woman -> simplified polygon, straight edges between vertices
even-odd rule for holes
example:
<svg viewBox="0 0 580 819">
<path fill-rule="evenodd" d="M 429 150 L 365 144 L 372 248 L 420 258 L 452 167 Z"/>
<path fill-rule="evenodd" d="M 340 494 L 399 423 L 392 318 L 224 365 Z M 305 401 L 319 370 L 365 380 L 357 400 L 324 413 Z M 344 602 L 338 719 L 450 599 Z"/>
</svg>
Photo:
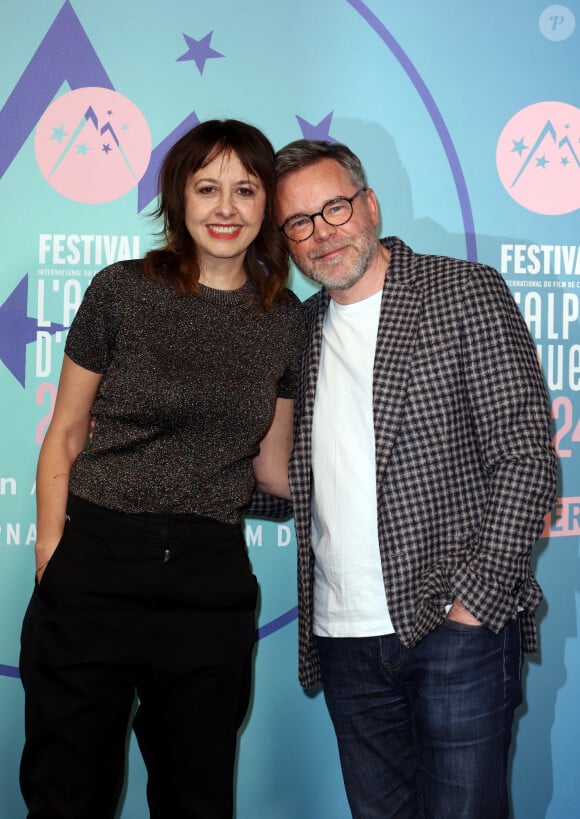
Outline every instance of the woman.
<svg viewBox="0 0 580 819">
<path fill-rule="evenodd" d="M 150 815 L 156 819 L 219 819 L 231 816 L 236 737 L 249 701 L 257 584 L 249 564 L 239 522 L 254 489 L 253 465 L 262 487 L 276 492 L 267 475 L 290 450 L 295 364 L 303 333 L 300 303 L 285 287 L 288 260 L 272 214 L 275 184 L 273 147 L 259 130 L 230 119 L 202 123 L 183 137 L 169 152 L 162 165 L 157 216 L 163 217 L 165 245 L 142 259 L 114 264 L 95 276 L 69 331 L 54 415 L 40 454 L 37 477 L 36 585 L 22 628 L 21 674 L 26 696 L 26 739 L 21 768 L 21 786 L 31 819 L 107 819 L 115 814 L 123 783 L 126 736 L 136 691 L 139 704 L 133 725 L 147 768 Z"/>
</svg>

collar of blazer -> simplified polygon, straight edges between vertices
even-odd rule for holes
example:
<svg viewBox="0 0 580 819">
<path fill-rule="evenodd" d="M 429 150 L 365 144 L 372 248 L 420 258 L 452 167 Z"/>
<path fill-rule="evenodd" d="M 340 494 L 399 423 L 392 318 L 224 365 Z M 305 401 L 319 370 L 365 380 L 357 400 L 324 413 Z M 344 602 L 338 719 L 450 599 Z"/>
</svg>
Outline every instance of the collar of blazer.
<svg viewBox="0 0 580 819">
<path fill-rule="evenodd" d="M 397 237 L 380 240 L 392 254 L 384 286 L 375 357 L 373 387 L 373 402 L 377 471 L 377 481 L 380 481 L 396 439 L 405 403 L 410 359 L 414 351 L 422 300 L 421 288 L 416 284 L 419 272 L 418 256 Z M 302 363 L 300 383 L 296 404 L 297 423 L 293 461 L 293 471 L 302 475 L 295 483 L 293 489 L 307 502 L 310 497 L 311 435 L 316 387 L 320 358 L 324 317 L 330 300 L 328 293 L 322 289 L 305 303 L 307 323 L 309 329 L 307 345 Z"/>
</svg>

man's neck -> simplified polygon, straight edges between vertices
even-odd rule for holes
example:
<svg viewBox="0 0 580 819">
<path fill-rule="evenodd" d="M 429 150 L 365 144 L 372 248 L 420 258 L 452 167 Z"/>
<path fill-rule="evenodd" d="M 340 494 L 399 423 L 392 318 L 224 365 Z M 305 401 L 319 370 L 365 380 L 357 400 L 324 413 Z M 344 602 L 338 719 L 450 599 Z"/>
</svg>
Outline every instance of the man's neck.
<svg viewBox="0 0 580 819">
<path fill-rule="evenodd" d="M 356 282 L 348 288 L 334 290 L 328 289 L 329 296 L 337 303 L 343 305 L 352 304 L 363 300 L 370 297 L 383 289 L 390 261 L 391 254 L 389 250 L 379 243 L 377 247 L 377 252 L 370 262 L 363 276 Z"/>
</svg>

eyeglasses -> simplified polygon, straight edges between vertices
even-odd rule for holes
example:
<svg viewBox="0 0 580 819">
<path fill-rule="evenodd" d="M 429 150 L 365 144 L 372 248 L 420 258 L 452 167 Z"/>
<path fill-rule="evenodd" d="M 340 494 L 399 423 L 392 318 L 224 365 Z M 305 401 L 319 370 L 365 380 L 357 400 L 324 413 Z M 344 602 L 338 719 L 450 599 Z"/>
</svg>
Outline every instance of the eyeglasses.
<svg viewBox="0 0 580 819">
<path fill-rule="evenodd" d="M 295 242 L 301 242 L 311 237 L 315 228 L 315 217 L 320 216 L 328 224 L 332 226 L 340 226 L 345 224 L 351 219 L 353 212 L 353 200 L 362 193 L 366 193 L 367 188 L 361 188 L 352 197 L 338 197 L 327 202 L 319 212 L 311 214 L 297 214 L 288 218 L 280 228 L 288 239 Z"/>
</svg>

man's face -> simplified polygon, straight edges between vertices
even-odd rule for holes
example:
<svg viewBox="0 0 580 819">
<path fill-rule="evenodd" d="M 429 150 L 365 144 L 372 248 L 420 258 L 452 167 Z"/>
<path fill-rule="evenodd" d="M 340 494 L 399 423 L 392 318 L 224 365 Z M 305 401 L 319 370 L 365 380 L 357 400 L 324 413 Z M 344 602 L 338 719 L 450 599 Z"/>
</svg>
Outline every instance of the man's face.
<svg viewBox="0 0 580 819">
<path fill-rule="evenodd" d="M 315 216 L 314 231 L 311 237 L 301 242 L 287 240 L 291 257 L 296 265 L 305 275 L 324 286 L 329 291 L 347 290 L 362 278 L 377 254 L 379 246 L 376 231 L 378 220 L 378 207 L 373 191 L 369 189 L 352 200 L 353 214 L 348 222 L 340 226 L 329 225 L 319 216 Z M 277 190 L 277 215 L 279 224 L 283 224 L 289 217 L 299 214 L 310 214 L 320 212 L 326 203 L 338 197 L 351 197 L 358 191 L 344 170 L 334 159 L 324 159 L 314 164 L 280 178 Z"/>
</svg>

